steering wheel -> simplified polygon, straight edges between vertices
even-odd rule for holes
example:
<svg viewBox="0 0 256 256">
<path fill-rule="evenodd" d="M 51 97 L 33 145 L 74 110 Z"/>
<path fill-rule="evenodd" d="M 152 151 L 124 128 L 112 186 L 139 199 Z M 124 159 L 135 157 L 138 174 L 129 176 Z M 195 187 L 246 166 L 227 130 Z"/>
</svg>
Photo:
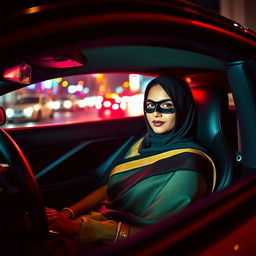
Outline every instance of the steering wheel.
<svg viewBox="0 0 256 256">
<path fill-rule="evenodd" d="M 7 214 L 15 217 L 8 221 L 14 223 L 17 215 L 18 221 L 22 221 L 22 228 L 23 226 L 22 234 L 19 233 L 20 239 L 28 234 L 35 244 L 41 243 L 46 240 L 48 232 L 47 221 L 41 196 L 40 191 L 30 166 L 26 158 L 19 147 L 7 132 L 0 128 L 0 153 L 4 160 L 8 165 L 4 172 L 2 167 L 0 173 L 1 198 L 6 197 L 8 198 L 5 205 L 1 207 L 1 211 L 7 211 Z M 12 233 L 11 237 L 13 237 Z"/>
</svg>

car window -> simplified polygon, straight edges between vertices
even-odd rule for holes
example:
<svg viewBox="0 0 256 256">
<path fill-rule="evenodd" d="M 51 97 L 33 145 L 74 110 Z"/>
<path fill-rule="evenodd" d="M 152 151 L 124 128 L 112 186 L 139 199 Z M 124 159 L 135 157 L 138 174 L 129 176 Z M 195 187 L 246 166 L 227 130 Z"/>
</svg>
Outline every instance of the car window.
<svg viewBox="0 0 256 256">
<path fill-rule="evenodd" d="M 44 124 L 79 122 L 88 122 L 137 116 L 143 114 L 143 95 L 146 84 L 155 77 L 152 76 L 127 73 L 123 74 L 94 74 L 80 75 L 65 77 L 61 77 L 30 85 L 4 96 L 2 103 L 6 110 L 7 118 L 7 122 L 4 127 L 9 128 L 27 126 L 32 126 Z M 39 95 L 43 96 L 40 103 L 39 100 Z"/>
</svg>

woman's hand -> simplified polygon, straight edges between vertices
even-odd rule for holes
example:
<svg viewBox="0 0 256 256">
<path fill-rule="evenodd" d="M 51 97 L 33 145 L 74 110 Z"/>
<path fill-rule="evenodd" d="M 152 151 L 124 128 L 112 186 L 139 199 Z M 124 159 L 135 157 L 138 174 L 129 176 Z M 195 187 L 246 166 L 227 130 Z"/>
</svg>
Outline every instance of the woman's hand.
<svg viewBox="0 0 256 256">
<path fill-rule="evenodd" d="M 73 217 L 72 213 L 64 208 L 65 209 L 62 209 L 59 213 L 63 216 L 69 219 L 72 219 Z"/>
<path fill-rule="evenodd" d="M 47 217 L 49 229 L 60 233 L 67 236 L 74 236 L 78 235 L 79 231 L 80 231 L 81 223 L 77 221 L 71 220 L 64 216 L 63 215 L 63 214 L 53 209 L 45 207 L 45 212 Z"/>
</svg>

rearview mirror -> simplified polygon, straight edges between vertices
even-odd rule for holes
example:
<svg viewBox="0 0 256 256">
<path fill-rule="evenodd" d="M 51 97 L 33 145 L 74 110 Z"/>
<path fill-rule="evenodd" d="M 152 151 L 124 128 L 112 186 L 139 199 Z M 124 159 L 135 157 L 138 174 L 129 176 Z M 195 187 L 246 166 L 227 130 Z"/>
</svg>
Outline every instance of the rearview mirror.
<svg viewBox="0 0 256 256">
<path fill-rule="evenodd" d="M 4 108 L 0 107 L 0 125 L 4 125 L 6 121 L 6 116 Z"/>
<path fill-rule="evenodd" d="M 13 67 L 12 67 L 4 71 L 3 77 L 7 80 L 8 80 L 19 83 L 28 85 L 31 81 L 31 78 L 32 68 L 28 65 L 24 63 L 21 64 Z"/>
</svg>

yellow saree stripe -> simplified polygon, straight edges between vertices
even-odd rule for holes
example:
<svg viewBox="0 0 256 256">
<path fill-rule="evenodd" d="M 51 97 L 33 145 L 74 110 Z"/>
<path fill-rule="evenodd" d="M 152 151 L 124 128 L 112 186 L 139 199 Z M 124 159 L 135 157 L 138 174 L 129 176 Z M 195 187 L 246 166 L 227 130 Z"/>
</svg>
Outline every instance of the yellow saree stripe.
<svg viewBox="0 0 256 256">
<path fill-rule="evenodd" d="M 127 158 L 132 157 L 138 155 L 139 155 L 139 151 L 138 153 L 139 147 L 141 143 L 144 138 L 143 136 L 142 138 L 137 141 L 132 147 L 129 153 L 126 157 Z"/>
<path fill-rule="evenodd" d="M 216 184 L 216 169 L 214 164 L 211 158 L 203 152 L 202 151 L 190 148 L 184 148 L 182 149 L 177 149 L 164 152 L 159 154 L 144 158 L 135 160 L 130 162 L 128 162 L 118 165 L 114 167 L 110 174 L 110 177 L 115 174 L 128 171 L 137 168 L 152 164 L 159 160 L 177 155 L 183 153 L 187 152 L 199 154 L 200 155 L 207 159 L 211 162 L 213 169 L 213 184 L 212 191 L 213 191 Z"/>
</svg>

